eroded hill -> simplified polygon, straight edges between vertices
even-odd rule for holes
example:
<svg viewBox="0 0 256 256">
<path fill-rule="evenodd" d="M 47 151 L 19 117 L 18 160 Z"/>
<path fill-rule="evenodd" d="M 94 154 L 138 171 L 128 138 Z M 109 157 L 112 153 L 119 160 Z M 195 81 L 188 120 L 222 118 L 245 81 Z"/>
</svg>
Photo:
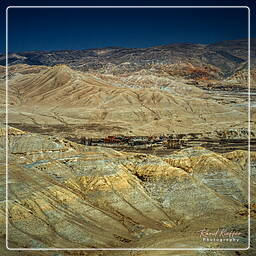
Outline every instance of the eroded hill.
<svg viewBox="0 0 256 256">
<path fill-rule="evenodd" d="M 132 74 L 131 78 L 78 72 L 64 65 L 58 65 L 53 67 L 18 65 L 10 68 L 8 84 L 9 110 L 9 121 L 12 125 L 19 124 L 30 125 L 47 129 L 51 126 L 60 126 L 63 132 L 75 134 L 79 136 L 98 137 L 121 134 L 130 136 L 147 135 L 157 135 L 169 133 L 208 132 L 219 129 L 242 128 L 247 127 L 247 99 L 235 95 L 230 99 L 220 93 L 213 94 L 180 80 L 175 79 L 171 76 L 165 77 L 160 75 L 156 77 L 152 76 L 150 81 L 146 86 L 139 83 L 144 79 L 148 79 L 148 74 L 141 74 L 141 79 Z M 161 79 L 165 79 L 165 85 L 161 84 Z M 6 98 L 2 98 L 3 105 Z M 72 131 L 68 128 L 72 127 Z"/>
<path fill-rule="evenodd" d="M 37 135 L 10 128 L 9 133 L 9 199 L 8 203 L 9 215 L 9 246 L 13 248 L 26 247 L 92 248 L 120 247 L 133 248 L 149 247 L 156 248 L 187 247 L 231 247 L 247 247 L 247 204 L 248 188 L 247 184 L 248 172 L 247 151 L 238 151 L 222 154 L 214 153 L 203 148 L 189 148 L 161 157 L 142 154 L 122 153 L 106 148 L 82 146 L 57 137 Z M 239 242 L 212 242 L 204 243 L 197 232 L 205 228 L 212 229 L 222 228 L 238 230 L 242 233 L 238 236 Z M 1 149 L 5 147 L 4 128 L 1 129 Z M 4 217 L 5 203 L 1 201 L 2 210 L 1 225 L 5 225 Z M 252 183 L 252 207 L 255 207 L 254 197 L 254 183 Z M 253 165 L 256 158 L 253 152 L 251 158 Z M 1 238 L 5 237 L 3 228 L 2 232 Z M 252 168 L 254 178 L 255 168 Z M 2 165 L 6 160 L 2 158 Z M 252 218 L 256 217 L 252 211 Z"/>
</svg>

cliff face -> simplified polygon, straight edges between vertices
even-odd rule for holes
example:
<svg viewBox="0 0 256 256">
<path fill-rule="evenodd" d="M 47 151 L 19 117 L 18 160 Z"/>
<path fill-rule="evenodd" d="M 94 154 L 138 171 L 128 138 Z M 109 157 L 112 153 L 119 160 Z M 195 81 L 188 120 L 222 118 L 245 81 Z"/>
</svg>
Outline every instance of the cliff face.
<svg viewBox="0 0 256 256">
<path fill-rule="evenodd" d="M 142 154 L 122 153 L 105 148 L 82 146 L 57 137 L 38 135 L 22 132 L 17 129 L 9 128 L 9 186 L 8 202 L 9 216 L 8 220 L 9 236 L 9 246 L 13 248 L 22 247 L 42 247 L 77 248 L 99 247 L 199 247 L 203 245 L 197 231 L 206 227 L 210 229 L 223 228 L 237 228 L 246 232 L 247 214 L 247 154 L 243 151 L 221 154 L 214 153 L 203 148 L 190 148 L 162 157 Z M 239 247 L 246 247 L 246 240 L 247 234 L 243 233 L 239 242 Z M 220 244 L 213 242 L 203 246 L 231 246 L 229 242 Z M 4 201 L 2 201 L 1 225 L 4 226 Z M 4 148 L 4 137 L 1 136 L 1 147 Z M 252 160 L 256 159 L 253 153 Z"/>
</svg>

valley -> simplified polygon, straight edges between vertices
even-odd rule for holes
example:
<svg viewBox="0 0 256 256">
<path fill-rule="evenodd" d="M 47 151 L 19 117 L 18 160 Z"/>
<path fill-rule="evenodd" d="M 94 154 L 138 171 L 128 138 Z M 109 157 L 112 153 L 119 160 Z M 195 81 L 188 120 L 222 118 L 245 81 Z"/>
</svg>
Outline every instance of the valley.
<svg viewBox="0 0 256 256">
<path fill-rule="evenodd" d="M 252 104 L 248 105 L 247 48 L 245 40 L 233 40 L 210 45 L 192 44 L 177 44 L 144 48 L 110 48 L 73 51 L 13 53 L 9 55 L 8 81 L 8 243 L 11 248 L 159 248 L 248 248 L 248 210 L 251 209 L 251 226 L 255 229 L 256 205 L 255 197 L 256 157 L 256 111 L 255 56 L 252 55 L 250 98 Z M 35 251 L 19 251 L 19 256 L 48 255 L 55 256 L 78 255 L 98 256 L 125 255 L 206 255 L 255 255 L 255 236 L 252 237 L 252 250 L 232 254 L 227 251 L 189 251 L 145 251 Z M 5 167 L 5 92 L 5 66 L 0 67 L 1 96 L 0 165 Z M 222 229 L 239 232 L 235 240 L 215 240 L 207 241 L 199 234 L 204 228 L 212 232 Z M 5 196 L 1 197 L 0 207 L 1 245 L 5 243 Z M 251 202 L 248 206 L 248 179 L 251 170 Z M 0 188 L 5 193 L 5 174 L 2 170 Z M 17 255 L 1 247 L 0 255 Z M 248 137 L 252 143 L 248 152 Z M 4 59 L 0 56 L 0 65 Z M 249 107 L 251 116 L 248 120 Z"/>
</svg>

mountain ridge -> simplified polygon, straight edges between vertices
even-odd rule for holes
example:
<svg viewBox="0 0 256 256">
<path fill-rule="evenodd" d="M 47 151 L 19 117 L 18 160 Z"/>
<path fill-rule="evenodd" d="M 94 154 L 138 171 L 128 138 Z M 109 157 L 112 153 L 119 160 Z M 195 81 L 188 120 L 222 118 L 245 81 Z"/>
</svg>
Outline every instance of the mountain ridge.
<svg viewBox="0 0 256 256">
<path fill-rule="evenodd" d="M 219 41 L 215 42 L 206 44 L 207 43 L 203 43 L 183 42 L 178 42 L 163 44 L 150 46 L 144 47 L 128 47 L 113 45 L 106 46 L 93 48 L 77 49 L 70 49 L 42 50 L 35 50 L 23 51 L 19 51 L 9 52 L 9 54 L 18 54 L 23 53 L 38 52 L 42 52 L 44 53 L 49 52 L 47 53 L 53 52 L 72 51 L 82 51 L 93 50 L 112 49 L 145 49 L 159 47 L 166 46 L 181 45 L 179 44 L 186 45 L 196 45 L 207 46 L 211 45 L 228 44 L 231 42 L 243 42 L 247 43 L 249 39 L 243 38 L 239 39 L 227 40 Z M 256 38 L 251 38 L 251 44 L 253 44 L 256 39 Z M 0 56 L 5 54 L 1 53 Z"/>
<path fill-rule="evenodd" d="M 142 48 L 115 47 L 117 46 L 79 50 L 38 51 L 14 53 L 9 53 L 9 65 L 21 64 L 53 66 L 57 64 L 65 64 L 75 69 L 82 71 L 87 71 L 96 70 L 102 72 L 106 72 L 106 67 L 109 68 L 109 64 L 118 67 L 122 67 L 118 72 L 129 72 L 138 71 L 144 68 L 153 68 L 166 65 L 170 65 L 184 63 L 190 63 L 196 67 L 200 67 L 210 65 L 219 70 L 217 76 L 221 78 L 230 76 L 243 64 L 247 64 L 248 50 L 248 45 L 246 39 L 240 40 L 232 40 L 220 42 L 212 44 L 178 43 Z M 251 39 L 251 64 L 254 68 L 255 51 L 256 39 Z M 5 65 L 5 55 L 0 55 L 0 65 Z M 109 72 L 112 72 L 113 68 L 110 68 Z M 125 70 L 122 68 L 125 64 Z"/>
</svg>

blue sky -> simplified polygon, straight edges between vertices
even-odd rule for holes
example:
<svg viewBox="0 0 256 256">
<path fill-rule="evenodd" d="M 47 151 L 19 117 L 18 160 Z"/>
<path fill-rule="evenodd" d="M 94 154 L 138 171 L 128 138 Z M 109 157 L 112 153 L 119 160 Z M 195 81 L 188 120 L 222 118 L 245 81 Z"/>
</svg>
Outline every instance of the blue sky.
<svg viewBox="0 0 256 256">
<path fill-rule="evenodd" d="M 39 50 L 85 49 L 111 46 L 134 47 L 146 47 L 165 44 L 186 42 L 191 43 L 200 43 L 205 44 L 228 40 L 247 38 L 248 34 L 248 25 L 247 20 L 249 11 L 245 8 L 234 9 L 230 8 L 184 9 L 173 8 L 155 9 L 132 9 L 128 8 L 114 9 L 54 9 L 50 8 L 44 9 L 16 8 L 12 8 L 8 10 L 9 16 L 9 52 L 17 52 Z M 216 5 L 226 1 L 208 1 L 209 4 Z M 190 5 L 198 1 L 178 1 Z M 46 5 L 50 3 L 46 1 L 38 1 L 37 4 Z M 69 5 L 71 1 L 67 4 L 66 1 L 58 1 L 61 5 Z M 227 1 L 233 5 L 241 5 L 236 1 Z M 176 1 L 171 1 L 173 4 L 168 5 L 177 5 Z M 85 0 L 78 5 L 85 5 Z M 5 50 L 3 44 L 1 51 Z M 168 1 L 164 1 L 166 6 Z M 54 4 L 53 0 L 50 4 Z"/>
</svg>

